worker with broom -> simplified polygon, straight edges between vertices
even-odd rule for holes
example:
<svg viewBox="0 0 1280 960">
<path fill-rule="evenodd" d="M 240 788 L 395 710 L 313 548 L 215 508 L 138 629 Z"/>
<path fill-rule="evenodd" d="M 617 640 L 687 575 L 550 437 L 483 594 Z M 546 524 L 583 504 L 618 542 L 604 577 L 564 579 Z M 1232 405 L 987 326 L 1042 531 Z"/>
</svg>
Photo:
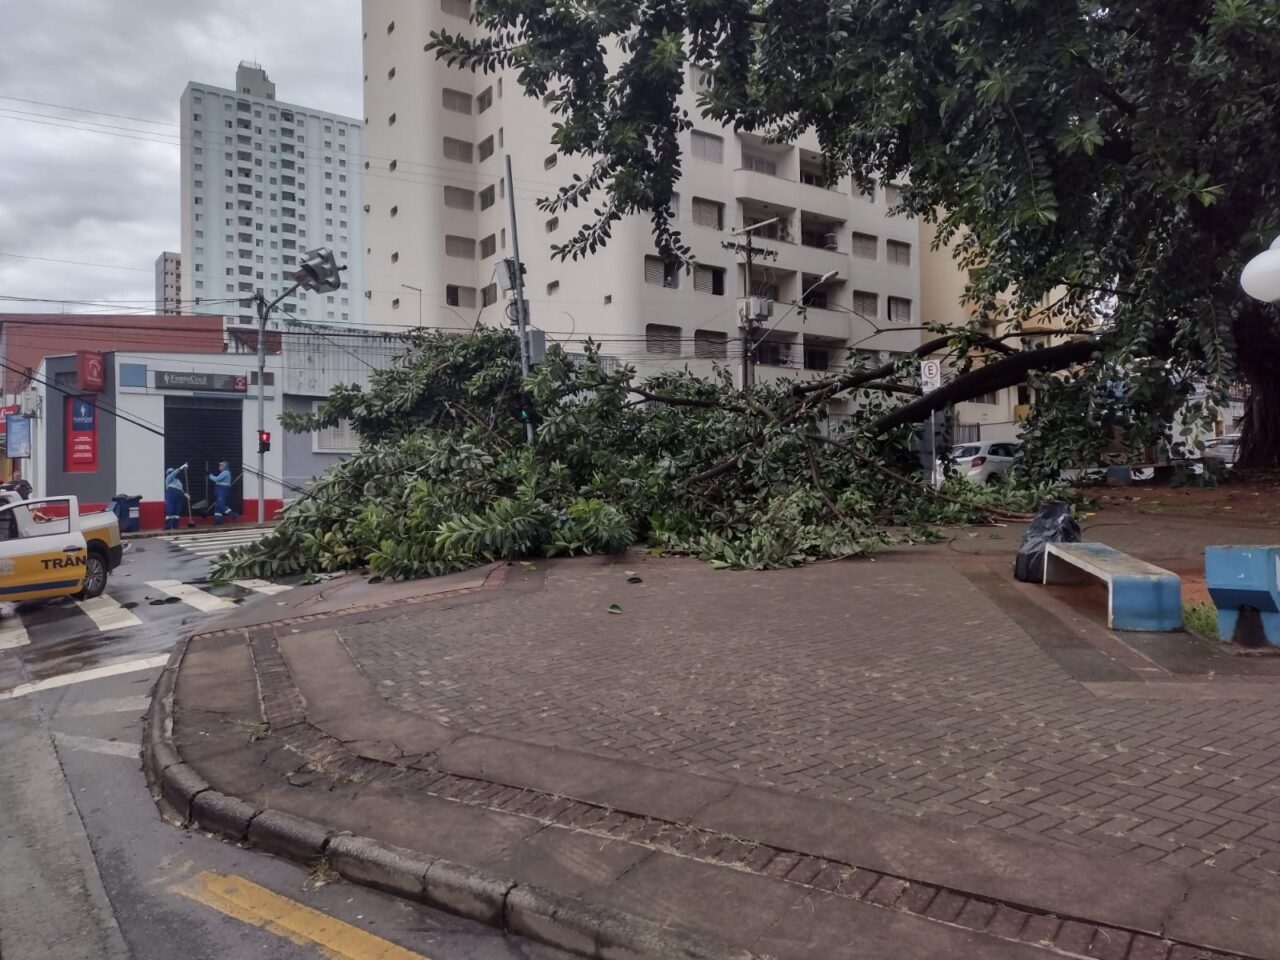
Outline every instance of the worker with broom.
<svg viewBox="0 0 1280 960">
<path fill-rule="evenodd" d="M 180 525 L 180 516 L 186 497 L 183 484 L 179 476 L 189 466 L 185 463 L 180 466 L 167 470 L 165 476 L 165 515 L 164 530 L 178 529 Z"/>
<path fill-rule="evenodd" d="M 214 484 L 214 525 L 222 525 L 226 515 L 230 515 L 230 519 L 234 523 L 239 517 L 231 508 L 229 501 L 233 480 L 229 470 L 229 461 L 219 461 L 219 472 L 215 475 L 210 473 L 209 478 Z"/>
</svg>

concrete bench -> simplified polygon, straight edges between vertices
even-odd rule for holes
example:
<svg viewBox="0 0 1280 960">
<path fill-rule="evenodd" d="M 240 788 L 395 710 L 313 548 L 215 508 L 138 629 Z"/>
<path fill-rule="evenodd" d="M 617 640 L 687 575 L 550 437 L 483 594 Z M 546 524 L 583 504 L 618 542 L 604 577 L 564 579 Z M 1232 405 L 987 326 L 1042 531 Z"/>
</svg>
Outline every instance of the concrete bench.
<svg viewBox="0 0 1280 960">
<path fill-rule="evenodd" d="M 1083 582 L 1091 577 L 1103 581 L 1108 587 L 1108 625 L 1111 629 L 1133 631 L 1173 631 L 1182 628 L 1181 582 L 1177 575 L 1098 542 L 1050 544 L 1046 546 L 1043 583 L 1048 584 Z"/>
</svg>

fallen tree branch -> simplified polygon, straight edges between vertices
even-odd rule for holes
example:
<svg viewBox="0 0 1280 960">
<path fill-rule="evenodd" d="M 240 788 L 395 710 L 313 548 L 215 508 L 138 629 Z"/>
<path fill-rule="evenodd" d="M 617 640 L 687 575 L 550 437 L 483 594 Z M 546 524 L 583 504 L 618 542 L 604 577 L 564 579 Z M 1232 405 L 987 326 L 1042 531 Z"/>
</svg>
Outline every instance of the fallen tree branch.
<svg viewBox="0 0 1280 960">
<path fill-rule="evenodd" d="M 1057 371 L 1086 361 L 1101 348 L 1101 341 L 1090 339 L 1070 342 L 1037 350 L 1023 351 L 960 376 L 917 400 L 899 407 L 879 418 L 869 429 L 870 435 L 878 436 L 907 423 L 922 421 L 930 414 L 958 402 L 962 402 L 991 391 L 1023 383 L 1030 371 Z"/>
<path fill-rule="evenodd" d="M 831 498 L 825 489 L 820 478 L 817 461 L 812 441 L 806 441 L 806 450 L 808 463 L 815 488 L 831 512 L 850 530 L 854 532 L 854 526 L 845 514 Z"/>
<path fill-rule="evenodd" d="M 973 503 L 941 493 L 930 485 L 913 479 L 883 464 L 847 443 L 828 437 L 819 435 L 815 438 L 847 452 L 865 464 L 899 482 L 916 488 L 939 500 L 984 512 L 998 519 L 1023 521 L 1031 519 L 1031 515 L 1012 512 Z"/>
</svg>

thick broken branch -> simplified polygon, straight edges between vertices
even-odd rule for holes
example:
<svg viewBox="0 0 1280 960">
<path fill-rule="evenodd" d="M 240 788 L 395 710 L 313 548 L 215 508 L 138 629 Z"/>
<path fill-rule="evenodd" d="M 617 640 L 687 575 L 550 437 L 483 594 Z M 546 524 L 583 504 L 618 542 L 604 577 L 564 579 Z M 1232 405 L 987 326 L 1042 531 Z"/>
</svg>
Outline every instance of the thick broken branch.
<svg viewBox="0 0 1280 960">
<path fill-rule="evenodd" d="M 1090 339 L 1069 342 L 1052 347 L 1021 352 L 958 377 L 938 389 L 879 418 L 868 430 L 872 436 L 880 435 L 904 424 L 922 421 L 930 414 L 952 404 L 972 399 L 985 393 L 1023 383 L 1031 371 L 1057 371 L 1088 361 L 1101 347 L 1100 341 Z"/>
</svg>

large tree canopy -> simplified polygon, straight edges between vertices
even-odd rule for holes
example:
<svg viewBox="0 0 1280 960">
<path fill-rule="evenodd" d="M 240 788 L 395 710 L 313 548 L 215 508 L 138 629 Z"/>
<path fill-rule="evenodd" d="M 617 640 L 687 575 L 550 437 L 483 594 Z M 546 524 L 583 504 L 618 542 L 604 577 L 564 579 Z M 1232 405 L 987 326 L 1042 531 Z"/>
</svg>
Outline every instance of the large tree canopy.
<svg viewBox="0 0 1280 960">
<path fill-rule="evenodd" d="M 546 200 L 549 210 L 587 204 L 596 217 L 559 252 L 568 257 L 587 255 L 608 239 L 611 224 L 629 214 L 648 213 L 660 248 L 679 257 L 689 254 L 667 214 L 681 167 L 681 135 L 694 121 L 678 104 L 694 62 L 712 78 L 698 99 L 704 115 L 782 141 L 815 130 L 832 173 L 902 182 L 901 210 L 940 223 L 940 238 L 956 242 L 977 302 L 994 312 L 997 297 L 1012 294 L 1014 315 L 1029 316 L 1054 290 L 1062 318 L 1103 317 L 1107 369 L 1169 381 L 1202 375 L 1220 389 L 1242 375 L 1252 388 L 1242 463 L 1280 465 L 1280 354 L 1276 309 L 1249 302 L 1237 286 L 1240 265 L 1280 228 L 1280 0 L 1134 0 L 1125 4 L 1055 0 L 556 0 L 476 0 L 474 20 L 486 29 L 478 40 L 441 32 L 426 47 L 448 61 L 477 69 L 514 68 L 528 94 L 551 97 L 559 151 L 592 159 L 592 172 Z"/>
<path fill-rule="evenodd" d="M 910 450 L 910 428 L 894 421 L 895 411 L 914 402 L 915 358 L 814 383 L 806 392 L 781 384 L 736 391 L 725 377 L 707 380 L 672 372 L 636 384 L 632 368 L 607 369 L 590 346 L 586 361 L 572 360 L 555 346 L 527 380 L 520 375 L 516 337 L 505 329 L 468 334 L 415 334 L 393 368 L 372 374 L 370 388 L 338 387 L 315 416 L 287 417 L 286 427 L 305 431 L 347 419 L 361 438 L 361 452 L 328 470 L 286 512 L 276 529 L 255 544 L 224 555 L 216 565 L 217 576 L 239 578 L 366 567 L 381 575 L 401 577 L 440 575 L 493 559 L 545 554 L 615 551 L 642 540 L 659 550 L 691 553 L 724 566 L 776 567 L 815 559 L 862 555 L 883 545 L 925 536 L 928 524 L 986 519 L 1030 508 L 1049 488 L 977 487 L 957 477 L 936 492 L 921 481 L 918 457 Z M 855 396 L 855 412 L 837 424 L 828 423 L 829 400 Z M 536 425 L 534 444 L 525 443 L 525 422 Z"/>
</svg>

